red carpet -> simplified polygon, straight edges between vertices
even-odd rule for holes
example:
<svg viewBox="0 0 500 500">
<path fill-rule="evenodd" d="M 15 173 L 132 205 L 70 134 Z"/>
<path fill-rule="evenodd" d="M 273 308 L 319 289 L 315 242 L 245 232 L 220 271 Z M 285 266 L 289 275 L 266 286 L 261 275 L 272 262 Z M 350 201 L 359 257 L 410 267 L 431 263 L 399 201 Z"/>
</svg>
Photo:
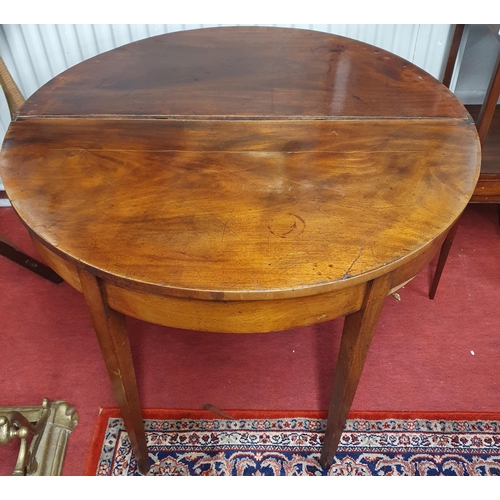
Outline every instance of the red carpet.
<svg viewBox="0 0 500 500">
<path fill-rule="evenodd" d="M 498 310 L 500 294 L 500 230 L 494 205 L 471 205 L 464 215 L 435 299 L 427 299 L 433 264 L 400 291 L 401 300 L 387 299 L 353 406 L 353 410 L 448 412 L 500 412 L 500 316 Z M 164 328 L 130 319 L 129 326 L 138 375 L 143 408 L 183 408 L 200 409 L 208 402 L 217 407 L 253 410 L 326 410 L 342 324 L 341 319 L 317 326 L 277 333 L 245 336 L 201 333 Z M 55 285 L 0 257 L 0 280 L 2 287 L 0 302 L 1 331 L 0 406 L 40 405 L 43 398 L 66 400 L 75 405 L 81 422 L 71 436 L 64 471 L 64 475 L 83 475 L 99 410 L 116 404 L 82 295 L 66 284 Z M 0 233 L 36 257 L 26 231 L 10 208 L 0 208 Z M 0 475 L 10 474 L 17 450 L 10 446 L 0 448 Z"/>
</svg>

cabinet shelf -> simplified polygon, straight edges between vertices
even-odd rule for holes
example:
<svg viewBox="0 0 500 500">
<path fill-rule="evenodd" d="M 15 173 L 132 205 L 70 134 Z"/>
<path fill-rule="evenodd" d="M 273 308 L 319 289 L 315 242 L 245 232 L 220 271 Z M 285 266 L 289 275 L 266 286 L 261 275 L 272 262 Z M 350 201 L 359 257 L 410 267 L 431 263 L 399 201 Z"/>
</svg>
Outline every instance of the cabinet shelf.
<svg viewBox="0 0 500 500">
<path fill-rule="evenodd" d="M 473 202 L 500 202 L 500 106 L 497 105 L 483 146 L 482 153 L 481 173 L 478 183 L 471 200 Z M 478 118 L 481 106 L 477 105 L 467 105 L 466 107 L 475 121 Z"/>
</svg>

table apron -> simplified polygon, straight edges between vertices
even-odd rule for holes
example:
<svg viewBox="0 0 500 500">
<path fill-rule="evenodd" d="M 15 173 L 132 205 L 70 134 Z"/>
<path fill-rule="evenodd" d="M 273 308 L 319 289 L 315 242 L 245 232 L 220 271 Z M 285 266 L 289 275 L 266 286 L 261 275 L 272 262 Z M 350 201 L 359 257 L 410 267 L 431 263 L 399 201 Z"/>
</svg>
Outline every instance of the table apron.
<svg viewBox="0 0 500 500">
<path fill-rule="evenodd" d="M 164 295 L 118 286 L 103 279 L 104 288 L 108 304 L 111 308 L 128 316 L 159 325 L 190 330 L 226 333 L 260 333 L 284 330 L 324 322 L 360 310 L 363 304 L 368 281 L 326 292 L 297 297 L 262 300 L 208 300 L 176 297 Z M 390 272 L 391 293 L 410 280 L 432 260 L 439 250 L 447 233 L 443 233 L 420 250 L 416 256 Z M 78 264 L 65 259 L 48 248 L 37 238 L 32 235 L 33 243 L 44 260 L 56 272 L 73 287 L 81 292 L 82 288 L 78 275 Z"/>
</svg>

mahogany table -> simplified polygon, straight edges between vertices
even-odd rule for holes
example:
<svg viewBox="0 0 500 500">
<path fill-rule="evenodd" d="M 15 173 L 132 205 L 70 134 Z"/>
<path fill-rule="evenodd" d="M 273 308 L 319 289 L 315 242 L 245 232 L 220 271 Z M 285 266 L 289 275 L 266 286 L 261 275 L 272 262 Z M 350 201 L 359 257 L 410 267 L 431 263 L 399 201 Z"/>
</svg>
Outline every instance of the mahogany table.
<svg viewBox="0 0 500 500">
<path fill-rule="evenodd" d="M 464 107 L 442 84 L 416 66 L 384 50 L 339 36 L 305 30 L 255 27 L 234 27 L 176 32 L 136 42 L 89 59 L 54 78 L 29 98 L 8 130 L 0 158 L 2 178 L 13 206 L 28 229 L 41 256 L 66 281 L 84 294 L 140 471 L 146 474 L 149 466 L 139 398 L 124 315 L 166 326 L 212 332 L 239 333 L 270 332 L 323 322 L 346 315 L 336 369 L 321 463 L 326 468 L 334 457 L 385 297 L 418 273 L 437 253 L 448 230 L 469 202 L 479 174 L 480 148 L 475 127 Z"/>
</svg>

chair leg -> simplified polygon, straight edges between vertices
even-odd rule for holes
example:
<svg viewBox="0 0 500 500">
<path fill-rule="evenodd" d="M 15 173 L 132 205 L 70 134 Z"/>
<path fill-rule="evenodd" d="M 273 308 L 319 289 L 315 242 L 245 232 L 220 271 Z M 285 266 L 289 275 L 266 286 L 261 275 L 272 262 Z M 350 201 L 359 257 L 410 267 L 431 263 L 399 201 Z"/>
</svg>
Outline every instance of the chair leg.
<svg viewBox="0 0 500 500">
<path fill-rule="evenodd" d="M 33 272 L 38 275 L 56 284 L 61 284 L 64 280 L 50 268 L 44 264 L 24 253 L 11 242 L 0 235 L 0 255 L 1 255 Z"/>
<path fill-rule="evenodd" d="M 457 221 L 450 229 L 441 248 L 432 284 L 430 289 L 429 296 L 430 299 L 434 299 L 441 276 L 449 254 L 452 244 L 458 229 L 459 221 Z"/>
</svg>

